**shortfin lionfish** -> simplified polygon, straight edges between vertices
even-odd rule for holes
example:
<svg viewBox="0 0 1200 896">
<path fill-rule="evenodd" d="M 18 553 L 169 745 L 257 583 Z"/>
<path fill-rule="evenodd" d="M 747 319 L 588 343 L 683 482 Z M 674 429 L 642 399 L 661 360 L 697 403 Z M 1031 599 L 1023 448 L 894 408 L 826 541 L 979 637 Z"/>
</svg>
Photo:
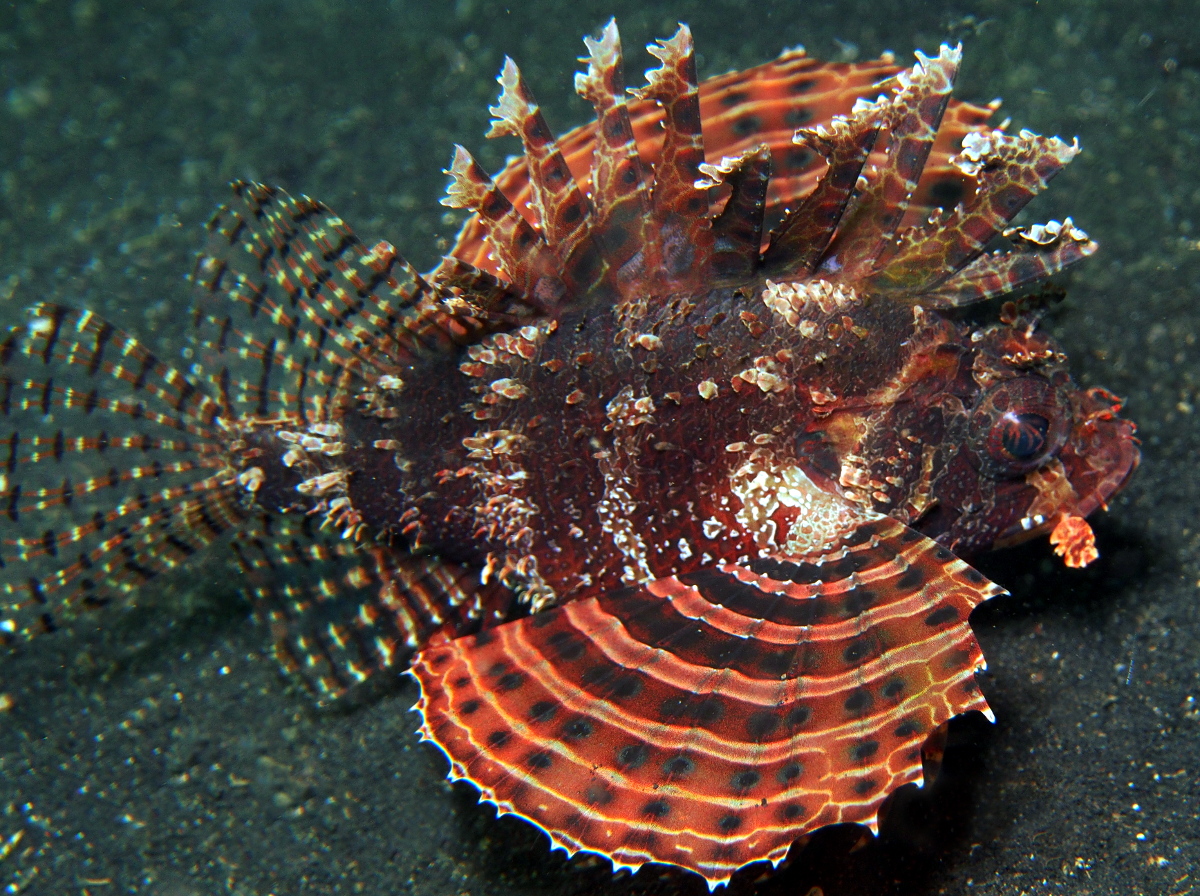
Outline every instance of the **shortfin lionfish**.
<svg viewBox="0 0 1200 896">
<path fill-rule="evenodd" d="M 1139 461 L 1132 427 L 1109 392 L 1074 385 L 1061 349 L 1036 327 L 1037 299 L 1005 304 L 996 323 L 968 325 L 956 309 L 1036 287 L 1097 247 L 1070 219 L 1016 229 L 1009 222 L 1077 152 L 1076 143 L 989 126 L 994 109 L 950 98 L 961 50 L 946 46 L 906 70 L 891 60 L 829 65 L 792 50 L 765 65 L 699 82 L 688 28 L 648 48 L 658 62 L 642 88 L 625 91 L 618 31 L 611 22 L 588 47 L 576 90 L 595 107 L 595 121 L 556 139 L 515 64 L 505 61 L 492 134 L 519 137 L 525 152 L 492 179 L 461 146 L 454 151 L 447 204 L 470 212 L 453 251 L 434 271 L 421 275 L 387 242 L 365 243 L 321 202 L 243 181 L 213 219 L 194 273 L 195 363 L 184 370 L 90 311 L 42 303 L 0 340 L 0 635 L 8 642 L 53 629 L 63 617 L 117 601 L 220 541 L 232 549 L 279 659 L 325 702 L 407 668 L 420 684 L 421 733 L 487 801 L 540 827 L 558 849 L 599 853 L 620 869 L 665 862 L 721 885 L 748 862 L 781 862 L 795 841 L 826 825 L 857 822 L 875 832 L 885 799 L 901 785 L 924 782 L 951 716 L 989 709 L 975 678 L 985 662 L 967 620 L 974 607 L 1003 590 L 959 558 L 1045 534 L 1072 567 L 1097 556 L 1087 517 L 1121 488 Z"/>
</svg>

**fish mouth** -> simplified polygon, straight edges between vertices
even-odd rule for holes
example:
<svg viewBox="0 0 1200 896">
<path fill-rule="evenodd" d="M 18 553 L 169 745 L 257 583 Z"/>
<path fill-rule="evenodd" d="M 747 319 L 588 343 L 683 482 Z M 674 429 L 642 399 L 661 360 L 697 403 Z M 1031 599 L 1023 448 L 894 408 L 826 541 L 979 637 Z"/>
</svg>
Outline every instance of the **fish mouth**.
<svg viewBox="0 0 1200 896">
<path fill-rule="evenodd" d="M 1079 409 L 1068 446 L 1071 455 L 1064 462 L 1072 485 L 1079 497 L 1073 513 L 1084 518 L 1098 508 L 1107 508 L 1107 502 L 1124 487 L 1140 463 L 1139 441 L 1136 437 L 1136 424 L 1118 416 L 1122 401 L 1102 388 L 1093 388 L 1079 394 Z"/>
<path fill-rule="evenodd" d="M 1060 521 L 1068 517 L 1084 519 L 1098 509 L 1107 509 L 1109 500 L 1125 486 L 1141 462 L 1135 423 L 1118 415 L 1122 403 L 1120 399 L 1100 387 L 1078 392 L 1072 399 L 1075 423 L 1068 439 L 1058 456 L 1057 474 L 1037 470 L 1026 478 L 1047 499 L 1034 502 L 1027 516 L 1003 532 L 996 540 L 995 547 L 1010 546 L 1053 531 Z"/>
</svg>

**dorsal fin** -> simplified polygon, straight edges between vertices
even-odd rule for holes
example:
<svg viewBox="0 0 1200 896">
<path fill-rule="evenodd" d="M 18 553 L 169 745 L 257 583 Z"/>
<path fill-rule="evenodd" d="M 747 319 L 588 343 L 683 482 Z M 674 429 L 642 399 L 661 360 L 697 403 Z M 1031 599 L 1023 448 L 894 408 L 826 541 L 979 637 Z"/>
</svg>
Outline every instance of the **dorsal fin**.
<svg viewBox="0 0 1200 896">
<path fill-rule="evenodd" d="M 1044 137 L 1024 130 L 1014 137 L 997 130 L 987 134 L 974 134 L 964 144 L 963 151 L 957 158 L 958 164 L 978 177 L 975 193 L 953 209 L 906 233 L 876 282 L 903 289 L 913 284 L 932 285 L 940 278 L 944 282 L 980 257 L 989 243 L 1006 228 L 1008 222 L 1078 153 L 1078 143 L 1068 144 L 1056 137 Z"/>
<path fill-rule="evenodd" d="M 709 273 L 713 239 L 709 219 L 708 192 L 695 186 L 705 154 L 693 44 L 690 29 L 681 24 L 672 38 L 658 41 L 646 48 L 662 65 L 646 72 L 647 85 L 634 93 L 639 99 L 656 101 L 663 108 L 663 132 L 660 158 L 655 162 L 651 200 L 653 225 L 648 235 L 658 262 L 647 269 L 648 281 L 642 290 L 652 292 L 678 291 L 692 287 Z"/>
<path fill-rule="evenodd" d="M 639 280 L 647 267 L 644 232 L 650 219 L 650 185 L 632 129 L 624 84 L 620 38 L 614 20 L 609 20 L 599 39 L 584 38 L 589 55 L 582 60 L 588 64 L 586 72 L 576 74 L 575 91 L 592 104 L 596 114 L 594 154 L 591 173 L 596 235 L 604 248 L 617 280 L 624 284 Z M 578 133 L 578 129 L 567 134 L 566 140 Z"/>
<path fill-rule="evenodd" d="M 944 44 L 935 58 L 919 53 L 912 69 L 897 69 L 890 57 L 859 66 L 823 65 L 793 50 L 766 66 L 696 84 L 690 32 L 684 27 L 648 49 L 661 62 L 629 104 L 618 98 L 621 45 L 611 22 L 597 40 L 588 41 L 587 71 L 577 76 L 577 90 L 593 103 L 598 121 L 554 141 L 515 65 L 505 62 L 494 133 L 520 135 L 526 153 L 492 181 L 460 150 L 449 203 L 474 209 L 452 253 L 461 263 L 511 279 L 513 290 L 547 313 L 614 293 L 623 324 L 652 312 L 660 296 L 698 295 L 719 283 L 810 278 L 907 297 L 919 295 L 936 304 L 963 304 L 1038 279 L 1090 253 L 1092 245 L 1077 229 L 1053 223 L 1016 240 L 1014 252 L 981 258 L 987 244 L 1075 151 L 1057 138 L 1011 137 L 984 128 L 997 103 L 977 107 L 949 99 L 961 52 Z M 931 208 L 941 202 L 953 210 L 930 217 Z M 763 242 L 765 223 L 779 224 Z"/>
<path fill-rule="evenodd" d="M 218 210 L 208 226 L 211 238 L 192 275 L 196 288 L 194 319 L 203 362 L 214 381 L 228 383 L 220 389 L 226 415 L 254 414 L 261 417 L 282 413 L 310 422 L 326 420 L 331 403 L 340 400 L 352 378 L 371 384 L 381 375 L 398 375 L 420 358 L 477 338 L 479 324 L 446 303 L 433 287 L 385 241 L 368 248 L 345 223 L 321 203 L 260 184 L 234 183 L 235 202 Z M 260 317 L 272 321 L 271 328 L 256 322 Z"/>
<path fill-rule="evenodd" d="M 890 55 L 863 63 L 827 63 L 790 49 L 768 63 L 704 80 L 698 89 L 707 163 L 719 164 L 722 158 L 739 156 L 763 142 L 770 148 L 773 168 L 767 196 L 768 225 L 814 189 L 823 171 L 823 158 L 810 147 L 792 143 L 797 127 L 814 128 L 850 111 L 856 100 L 878 96 L 880 82 L 901 70 Z M 654 101 L 634 98 L 626 103 L 620 73 L 620 46 L 615 25 L 609 22 L 599 40 L 588 42 L 587 72 L 577 75 L 576 87 L 597 109 L 597 119 L 559 136 L 557 143 L 580 188 L 592 193 L 600 232 L 605 229 L 598 174 L 623 167 L 631 152 L 617 123 L 626 116 L 642 170 L 637 180 L 636 213 L 629 202 L 621 206 L 629 212 L 618 221 L 636 236 L 648 212 L 648 167 L 658 162 L 661 152 L 663 111 Z M 949 161 L 958 151 L 965 135 L 982 131 L 999 103 L 982 106 L 951 99 L 903 224 L 923 222 L 931 210 L 969 192 L 969 179 Z M 465 222 L 451 254 L 489 272 L 500 273 L 490 254 L 485 224 L 475 216 Z M 523 214 L 532 202 L 528 164 L 520 155 L 494 177 L 498 187 Z M 621 248 L 620 241 L 602 237 L 615 269 L 620 270 L 627 260 L 638 270 L 640 245 Z M 882 149 L 870 161 L 881 164 Z"/>
</svg>

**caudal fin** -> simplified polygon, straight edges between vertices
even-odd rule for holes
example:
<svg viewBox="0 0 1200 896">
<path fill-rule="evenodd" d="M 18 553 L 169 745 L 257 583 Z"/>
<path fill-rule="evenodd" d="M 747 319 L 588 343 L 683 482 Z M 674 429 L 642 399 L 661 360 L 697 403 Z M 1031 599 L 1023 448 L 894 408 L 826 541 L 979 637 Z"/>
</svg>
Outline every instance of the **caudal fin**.
<svg viewBox="0 0 1200 896">
<path fill-rule="evenodd" d="M 32 309 L 27 323 L 11 328 L 0 343 L 0 567 L 3 573 L 0 607 L 0 637 L 7 641 L 54 628 L 62 617 L 124 597 L 155 575 L 178 566 L 246 519 L 246 509 L 228 449 L 228 437 L 219 406 L 200 384 L 164 362 L 138 340 L 89 312 L 44 303 Z"/>
<path fill-rule="evenodd" d="M 215 215 L 195 272 L 195 362 L 186 373 L 166 363 L 134 337 L 90 312 L 52 305 L 34 307 L 27 322 L 0 336 L 0 641 L 9 642 L 50 629 L 83 609 L 125 600 L 155 575 L 177 568 L 220 539 L 230 541 L 257 614 L 269 626 L 278 659 L 323 699 L 336 698 L 380 671 L 395 668 L 436 633 L 462 634 L 486 614 L 502 613 L 508 597 L 500 588 L 484 589 L 475 570 L 413 554 L 362 524 L 332 525 L 347 502 L 334 485 L 311 495 L 287 478 L 292 465 L 274 454 L 278 435 L 340 432 L 347 413 L 397 416 L 385 397 L 399 392 L 427 357 L 470 341 L 508 317 L 512 298 L 499 289 L 468 306 L 454 284 L 433 287 L 384 241 L 368 247 L 323 204 L 258 184 L 236 183 L 234 201 Z"/>
</svg>

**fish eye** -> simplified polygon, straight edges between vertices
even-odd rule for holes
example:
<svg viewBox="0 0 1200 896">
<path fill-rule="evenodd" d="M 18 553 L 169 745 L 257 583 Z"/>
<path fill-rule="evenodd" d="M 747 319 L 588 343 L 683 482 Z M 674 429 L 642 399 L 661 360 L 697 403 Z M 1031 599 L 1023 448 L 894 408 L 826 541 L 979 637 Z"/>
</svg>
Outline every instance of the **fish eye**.
<svg viewBox="0 0 1200 896">
<path fill-rule="evenodd" d="M 971 427 L 971 443 L 985 473 L 999 477 L 1017 477 L 1037 468 L 1058 452 L 1066 441 L 1070 427 L 1070 408 L 1068 402 L 1051 383 L 1041 377 L 1029 375 L 1018 377 L 993 385 L 983 393 L 972 414 Z"/>
</svg>

